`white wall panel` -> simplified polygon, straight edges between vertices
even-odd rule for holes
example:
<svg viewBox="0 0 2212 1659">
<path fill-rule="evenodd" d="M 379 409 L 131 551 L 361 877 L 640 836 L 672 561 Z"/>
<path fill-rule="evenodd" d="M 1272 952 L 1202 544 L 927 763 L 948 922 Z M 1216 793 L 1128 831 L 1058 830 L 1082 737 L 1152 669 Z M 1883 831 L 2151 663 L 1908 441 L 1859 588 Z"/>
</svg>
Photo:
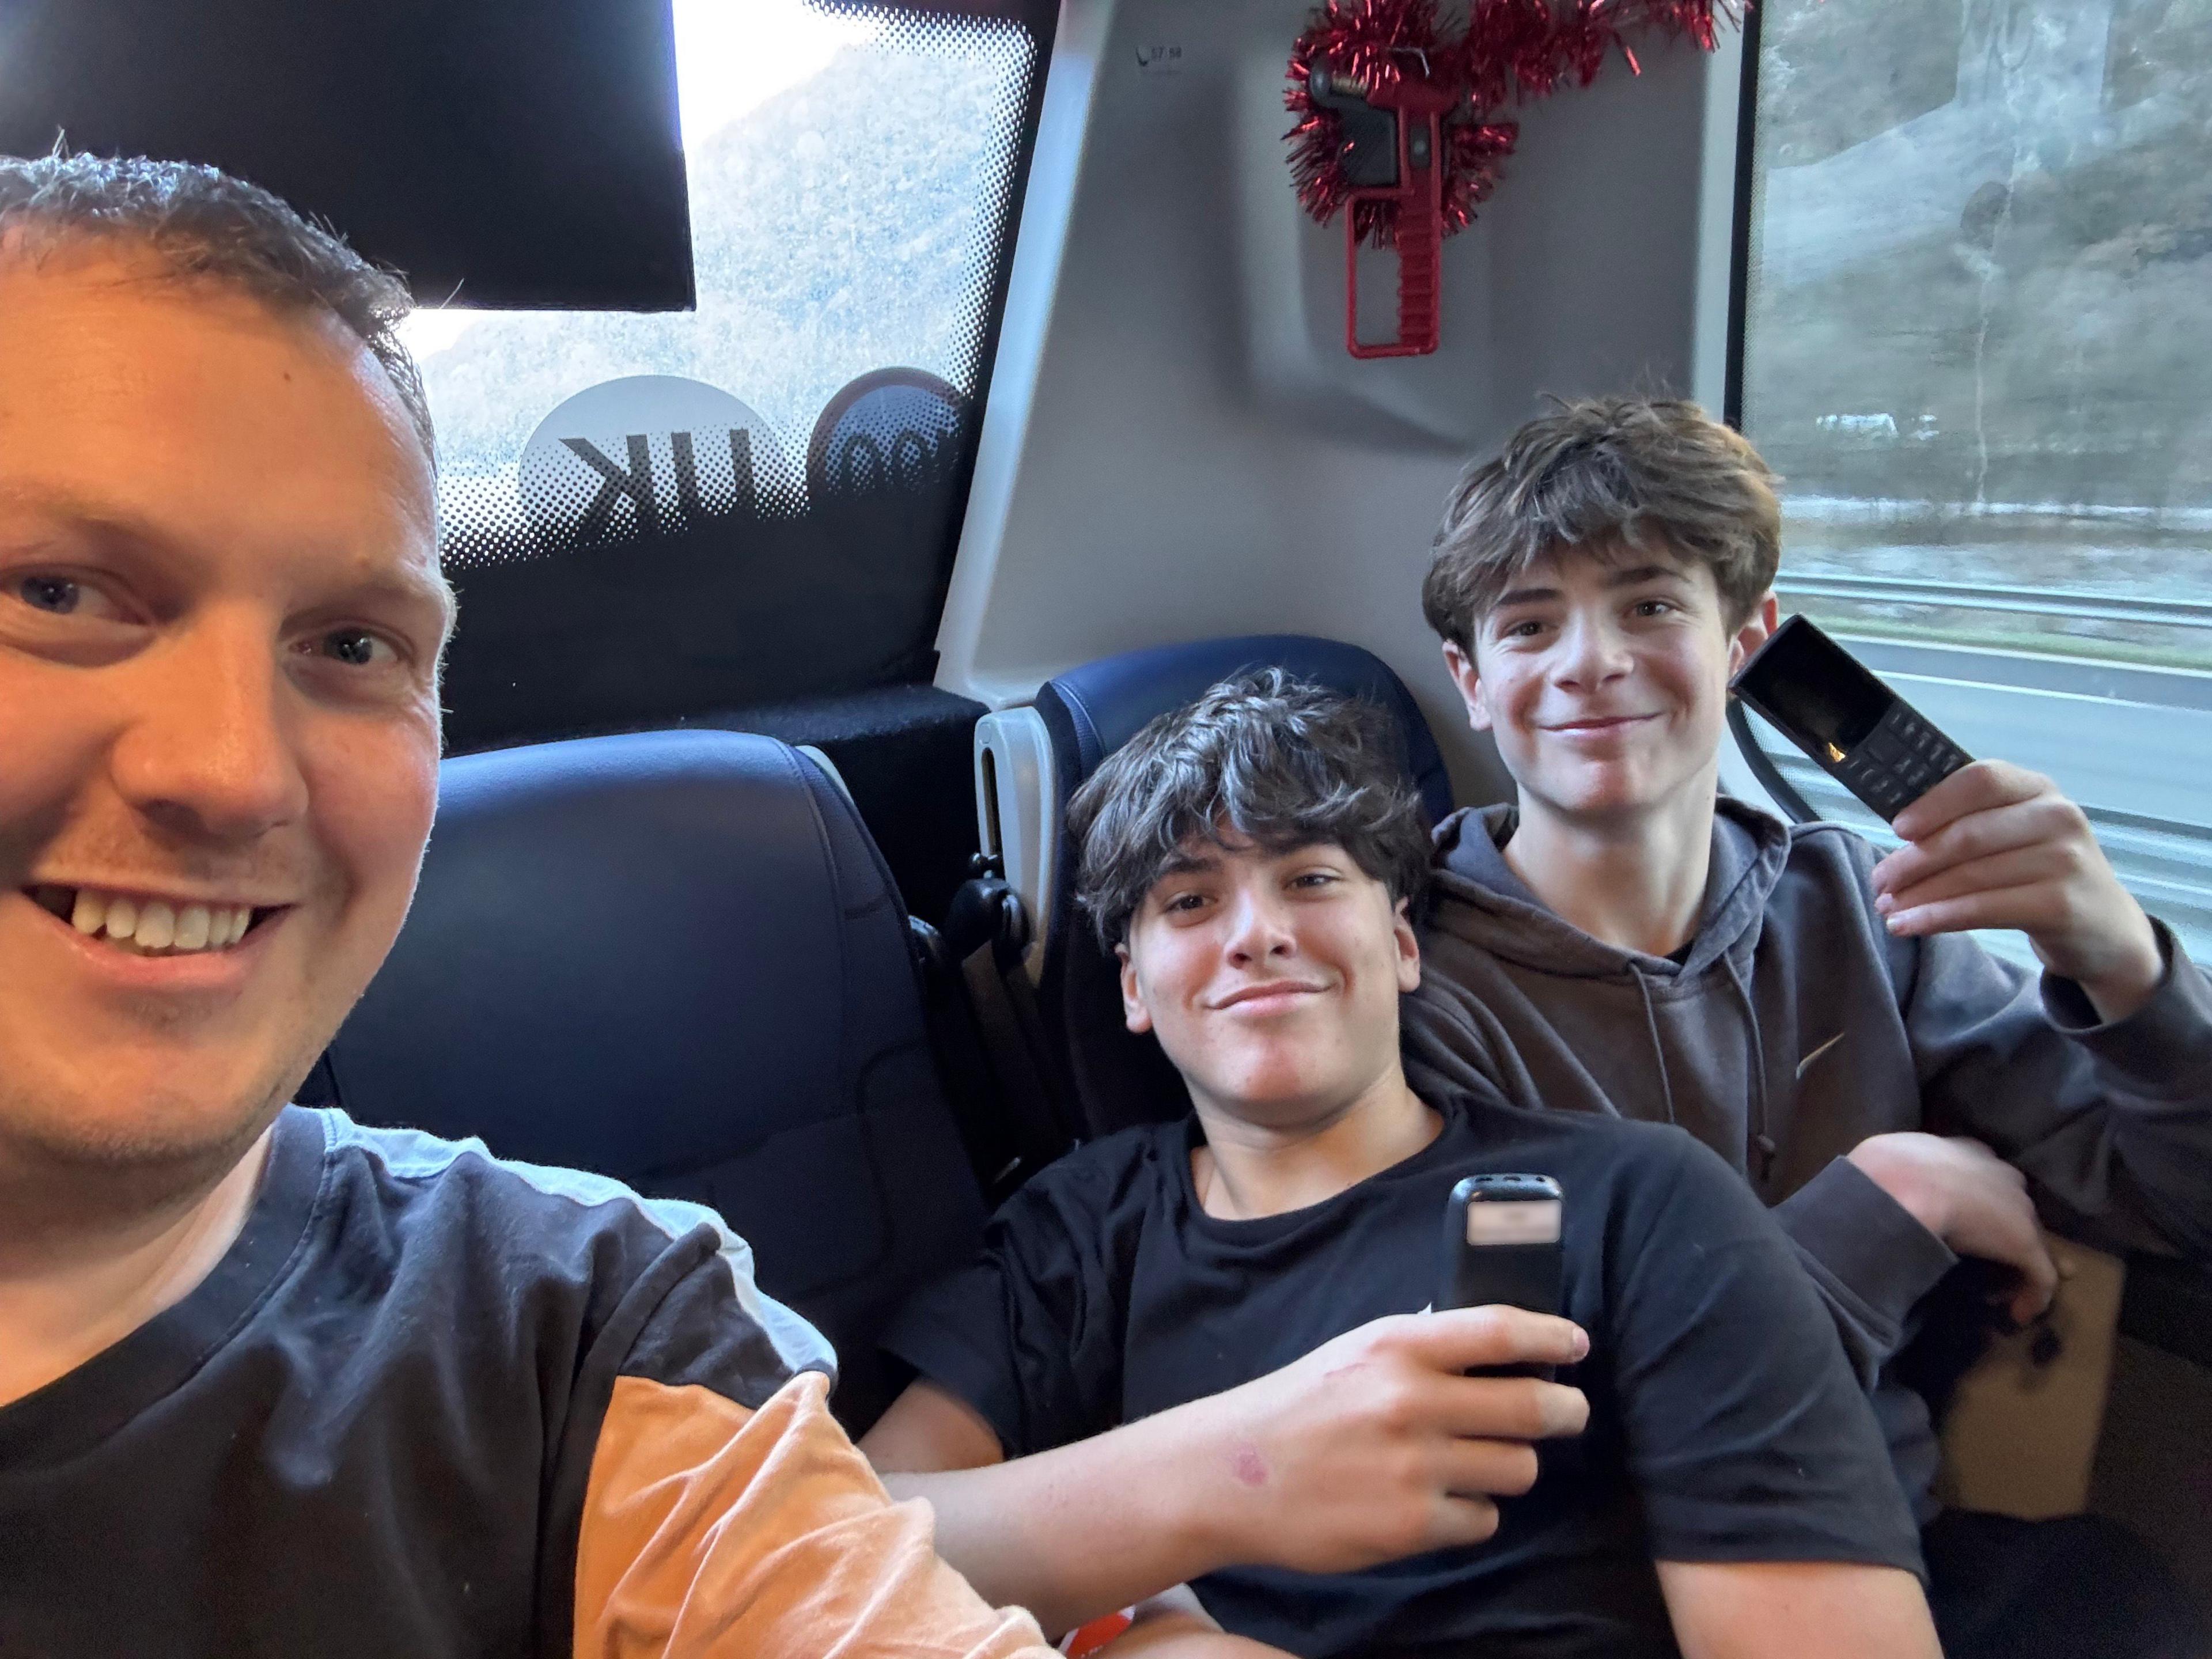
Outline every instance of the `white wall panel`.
<svg viewBox="0 0 2212 1659">
<path fill-rule="evenodd" d="M 1066 0 L 960 561 L 939 637 L 941 684 L 1003 706 L 1060 668 L 1122 648 L 1231 633 L 1293 629 L 1345 638 L 1376 649 L 1413 685 L 1444 744 L 1462 799 L 1494 797 L 1499 775 L 1466 726 L 1418 606 L 1418 590 L 1442 500 L 1463 460 L 1537 409 L 1539 395 L 1711 384 L 1714 306 L 1726 307 L 1726 203 L 1700 200 L 1732 180 L 1735 51 L 1711 62 L 1684 46 L 1648 50 L 1641 78 L 1614 61 L 1599 82 L 1523 110 L 1521 149 L 1475 226 L 1447 244 L 1443 349 L 1431 358 L 1356 362 L 1343 349 L 1340 229 L 1314 227 L 1297 208 L 1281 145 L 1283 64 L 1310 8 L 1301 0 Z M 1383 259 L 1369 267 L 1379 292 L 1395 294 L 1395 270 Z M 1172 73 L 1146 68 L 1161 46 L 1182 48 Z M 1700 337 L 1699 265 L 1707 272 Z"/>
</svg>

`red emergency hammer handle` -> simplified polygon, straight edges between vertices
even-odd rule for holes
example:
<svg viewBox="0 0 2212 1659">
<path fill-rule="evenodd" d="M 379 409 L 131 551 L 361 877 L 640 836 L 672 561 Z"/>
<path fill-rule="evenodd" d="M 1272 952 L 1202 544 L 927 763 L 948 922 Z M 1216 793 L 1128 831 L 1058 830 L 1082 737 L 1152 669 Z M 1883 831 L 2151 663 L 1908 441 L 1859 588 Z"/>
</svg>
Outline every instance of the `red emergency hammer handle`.
<svg viewBox="0 0 2212 1659">
<path fill-rule="evenodd" d="M 1441 134 L 1434 114 L 1425 119 L 1427 143 L 1418 151 L 1407 140 L 1416 118 L 1401 117 L 1400 185 L 1393 189 L 1356 192 L 1346 212 L 1346 349 L 1352 357 L 1364 360 L 1433 354 L 1439 349 L 1441 328 L 1441 254 L 1443 240 L 1441 176 L 1436 166 Z M 1395 235 L 1399 259 L 1399 295 L 1396 337 L 1389 342 L 1367 344 L 1358 339 L 1358 237 L 1354 205 L 1363 199 L 1395 204 Z M 1414 166 L 1412 153 L 1424 153 L 1427 165 Z"/>
</svg>

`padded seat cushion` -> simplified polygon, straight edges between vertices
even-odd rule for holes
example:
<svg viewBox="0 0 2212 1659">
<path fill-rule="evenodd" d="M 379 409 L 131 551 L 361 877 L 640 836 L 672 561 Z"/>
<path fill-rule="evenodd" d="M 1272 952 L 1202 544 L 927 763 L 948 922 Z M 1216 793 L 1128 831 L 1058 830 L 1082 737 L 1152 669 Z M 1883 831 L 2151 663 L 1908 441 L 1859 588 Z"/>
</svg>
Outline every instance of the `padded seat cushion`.
<svg viewBox="0 0 2212 1659">
<path fill-rule="evenodd" d="M 781 742 L 757 735 L 691 730 L 593 738 L 448 761 L 416 903 L 390 959 L 332 1045 L 328 1072 L 337 1101 L 358 1119 L 482 1138 L 497 1156 L 601 1171 L 647 1191 L 714 1206 L 754 1248 L 763 1288 L 808 1314 L 836 1344 L 848 1368 L 840 1414 L 870 1419 L 881 1403 L 872 1335 L 917 1279 L 965 1258 L 980 1233 L 981 1202 L 933 1070 L 899 896 L 854 809 L 819 768 Z"/>
</svg>

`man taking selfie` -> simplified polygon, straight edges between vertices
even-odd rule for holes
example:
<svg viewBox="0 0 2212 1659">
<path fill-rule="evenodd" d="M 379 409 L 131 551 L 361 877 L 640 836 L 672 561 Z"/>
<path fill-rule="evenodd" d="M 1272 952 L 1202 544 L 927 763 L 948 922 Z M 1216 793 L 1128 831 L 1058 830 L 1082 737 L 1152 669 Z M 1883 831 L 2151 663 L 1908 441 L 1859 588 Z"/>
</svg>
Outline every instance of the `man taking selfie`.
<svg viewBox="0 0 2212 1659">
<path fill-rule="evenodd" d="M 990 1611 L 933 1553 L 927 1511 L 892 1505 L 824 1407 L 830 1354 L 805 1322 L 759 1295 L 744 1243 L 696 1206 L 648 1201 L 609 1182 L 286 1104 L 391 947 L 409 905 L 436 799 L 440 664 L 454 606 L 437 565 L 430 427 L 418 381 L 391 330 L 408 307 L 402 287 L 266 194 L 205 167 L 60 155 L 0 162 L 0 1652 L 33 1656 L 453 1655 L 1042 1656 L 1028 1619 Z"/>
</svg>

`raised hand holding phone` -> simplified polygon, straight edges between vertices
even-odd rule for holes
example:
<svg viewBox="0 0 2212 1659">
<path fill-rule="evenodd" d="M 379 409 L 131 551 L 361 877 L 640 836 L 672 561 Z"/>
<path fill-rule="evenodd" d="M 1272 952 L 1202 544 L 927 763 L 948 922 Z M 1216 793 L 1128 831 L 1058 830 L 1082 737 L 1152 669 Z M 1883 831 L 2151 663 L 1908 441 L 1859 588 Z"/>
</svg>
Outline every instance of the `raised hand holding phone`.
<svg viewBox="0 0 2212 1659">
<path fill-rule="evenodd" d="M 2025 933 L 2039 957 L 2052 973 L 2076 981 L 2103 1020 L 2120 1020 L 2141 1006 L 2164 976 L 2165 962 L 2148 917 L 2116 877 L 2082 811 L 2047 777 L 2003 762 L 1978 761 L 1955 773 L 1899 812 L 1893 826 L 1907 844 L 1877 864 L 1872 873 L 1877 908 L 1893 933 L 1912 937 L 1981 928 L 2012 928 Z"/>
<path fill-rule="evenodd" d="M 1907 844 L 1874 867 L 1876 907 L 1892 933 L 1910 938 L 1990 927 L 2023 931 L 2046 968 L 2078 983 L 2102 1019 L 2115 1022 L 2138 1009 L 2163 977 L 2165 962 L 2148 917 L 2116 878 L 2082 811 L 2047 777 L 2000 761 L 1975 761 L 1806 617 L 1791 616 L 1743 666 L 1732 684 L 1737 695 L 1884 819 Z"/>
</svg>

